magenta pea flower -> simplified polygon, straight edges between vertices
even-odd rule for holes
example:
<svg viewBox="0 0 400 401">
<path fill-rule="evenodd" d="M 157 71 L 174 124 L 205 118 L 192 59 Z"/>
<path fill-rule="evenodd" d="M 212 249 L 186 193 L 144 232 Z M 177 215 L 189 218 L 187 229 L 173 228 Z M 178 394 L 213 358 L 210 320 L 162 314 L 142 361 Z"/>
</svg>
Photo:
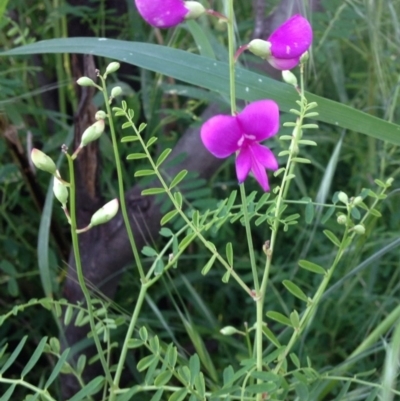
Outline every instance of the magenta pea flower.
<svg viewBox="0 0 400 401">
<path fill-rule="evenodd" d="M 267 60 L 274 68 L 281 70 L 289 70 L 295 67 L 299 64 L 301 56 L 308 50 L 311 45 L 313 37 L 313 33 L 310 23 L 303 17 L 297 14 L 293 16 L 274 31 L 266 41 L 259 39 L 253 39 L 250 43 L 239 48 L 235 57 L 236 58 L 245 50 L 249 50 L 256 55 Z"/>
<path fill-rule="evenodd" d="M 199 2 L 195 1 L 171 0 L 134 0 L 139 13 L 146 22 L 155 27 L 160 28 L 169 28 L 181 23 L 186 19 L 191 19 L 196 18 L 206 12 L 205 8 Z"/>
<path fill-rule="evenodd" d="M 277 133 L 279 128 L 279 109 L 277 104 L 271 100 L 260 100 L 252 103 L 245 107 L 237 116 L 219 115 L 213 117 L 204 123 L 201 129 L 201 138 L 204 145 L 212 154 L 218 158 L 225 158 L 235 153 L 237 154 L 236 161 L 236 172 L 239 183 L 243 182 L 251 171 L 265 192 L 269 190 L 269 184 L 266 169 L 277 170 L 278 163 L 272 151 L 259 143 L 271 137 Z"/>
</svg>

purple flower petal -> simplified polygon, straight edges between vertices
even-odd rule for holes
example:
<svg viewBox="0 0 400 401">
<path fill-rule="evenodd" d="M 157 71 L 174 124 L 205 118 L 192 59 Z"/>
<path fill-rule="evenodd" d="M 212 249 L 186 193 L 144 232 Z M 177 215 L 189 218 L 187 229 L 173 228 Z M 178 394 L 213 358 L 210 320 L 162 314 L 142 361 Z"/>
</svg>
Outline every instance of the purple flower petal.
<svg viewBox="0 0 400 401">
<path fill-rule="evenodd" d="M 291 59 L 281 59 L 277 58 L 270 56 L 272 57 L 267 58 L 267 61 L 275 68 L 279 70 L 290 70 L 297 66 L 298 65 L 300 61 L 300 57 L 295 58 Z"/>
<path fill-rule="evenodd" d="M 236 172 L 239 183 L 241 183 L 245 180 L 249 173 L 252 166 L 252 156 L 249 148 L 247 147 L 242 149 L 241 148 L 240 152 L 237 157 L 235 162 L 236 168 Z"/>
<path fill-rule="evenodd" d="M 253 156 L 255 160 L 263 166 L 263 167 L 274 171 L 278 169 L 278 163 L 272 151 L 268 148 L 264 146 L 257 143 L 253 143 L 250 147 Z"/>
<path fill-rule="evenodd" d="M 135 3 L 138 10 L 143 19 L 152 26 L 160 28 L 168 28 L 177 25 L 182 22 L 189 11 L 185 6 L 184 0 L 135 0 Z"/>
<path fill-rule="evenodd" d="M 242 112 L 238 114 L 237 118 L 243 132 L 250 139 L 254 141 L 262 141 L 276 134 L 279 128 L 279 109 L 277 104 L 271 100 L 260 100 L 252 103 L 245 107 Z"/>
<path fill-rule="evenodd" d="M 225 158 L 237 151 L 240 147 L 240 141 L 243 135 L 236 117 L 224 115 L 218 115 L 213 117 L 204 123 L 200 132 L 202 141 L 205 147 L 215 156 L 219 158 Z"/>
<path fill-rule="evenodd" d="M 312 42 L 313 35 L 311 26 L 307 20 L 300 15 L 294 15 L 271 34 L 268 40 L 271 44 L 271 53 L 273 57 L 281 59 L 293 59 L 299 57 L 308 50 Z"/>
<path fill-rule="evenodd" d="M 265 192 L 269 191 L 269 184 L 267 174 L 264 166 L 254 158 L 253 157 L 252 167 L 252 171 L 254 175 L 254 176 L 259 183 Z"/>
</svg>

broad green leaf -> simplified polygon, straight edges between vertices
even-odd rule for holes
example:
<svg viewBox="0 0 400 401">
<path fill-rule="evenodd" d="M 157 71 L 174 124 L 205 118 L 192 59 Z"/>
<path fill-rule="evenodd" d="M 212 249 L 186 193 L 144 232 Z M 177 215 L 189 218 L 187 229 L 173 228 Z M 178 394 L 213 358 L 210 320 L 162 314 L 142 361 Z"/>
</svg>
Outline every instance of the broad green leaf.
<svg viewBox="0 0 400 401">
<path fill-rule="evenodd" d="M 158 139 L 158 137 L 151 137 L 146 144 L 147 149 L 148 148 L 155 143 Z"/>
<path fill-rule="evenodd" d="M 153 257 L 158 255 L 157 251 L 152 248 L 151 247 L 146 245 L 146 246 L 143 247 L 141 251 L 143 255 L 150 257 Z"/>
<path fill-rule="evenodd" d="M 47 389 L 53 382 L 58 376 L 60 373 L 65 364 L 69 354 L 70 350 L 69 348 L 68 348 L 64 350 L 64 351 L 57 362 L 57 363 L 53 369 L 51 374 L 44 386 L 44 389 Z"/>
<path fill-rule="evenodd" d="M 233 265 L 233 247 L 231 242 L 228 242 L 226 245 L 226 255 L 228 263 L 232 268 Z"/>
<path fill-rule="evenodd" d="M 176 216 L 179 212 L 178 210 L 173 210 L 167 213 L 162 217 L 161 222 L 160 221 L 161 226 L 164 225 Z"/>
<path fill-rule="evenodd" d="M 11 395 L 12 396 L 16 386 L 15 382 L 14 384 L 12 384 L 2 396 L 0 399 L 0 401 L 9 401 L 11 399 Z"/>
<path fill-rule="evenodd" d="M 301 268 L 302 266 L 302 268 L 310 271 L 317 274 L 325 274 L 326 272 L 326 270 L 322 267 L 314 263 L 310 262 L 306 260 L 300 260 L 298 263 Z"/>
<path fill-rule="evenodd" d="M 135 160 L 147 158 L 147 155 L 144 153 L 131 153 L 133 154 L 129 154 L 126 158 L 128 160 Z"/>
<path fill-rule="evenodd" d="M 196 235 L 195 233 L 191 233 L 187 235 L 186 235 L 179 244 L 179 249 L 182 250 L 184 249 L 195 239 Z"/>
<path fill-rule="evenodd" d="M 217 254 L 214 254 L 209 260 L 203 268 L 202 267 L 201 273 L 202 275 L 206 275 L 210 270 L 214 263 L 217 256 Z"/>
<path fill-rule="evenodd" d="M 295 284 L 289 280 L 285 280 L 284 279 L 283 284 L 287 289 L 293 295 L 298 298 L 304 301 L 304 302 L 308 302 L 308 299 L 304 292 Z"/>
<path fill-rule="evenodd" d="M 155 174 L 154 170 L 147 169 L 145 170 L 139 170 L 134 173 L 135 178 L 136 177 L 147 176 L 154 175 Z"/>
<path fill-rule="evenodd" d="M 156 387 L 160 387 L 166 385 L 170 380 L 172 376 L 172 373 L 169 371 L 163 371 L 165 372 L 161 372 L 154 380 L 154 384 Z"/>
<path fill-rule="evenodd" d="M 161 153 L 156 162 L 156 167 L 158 167 L 163 163 L 170 153 L 171 153 L 172 149 L 168 148 Z"/>
<path fill-rule="evenodd" d="M 254 384 L 246 387 L 246 392 L 255 393 L 270 393 L 277 389 L 277 384 L 273 382 L 270 382 L 268 383 Z"/>
<path fill-rule="evenodd" d="M 133 136 L 134 135 L 130 136 L 126 136 L 121 139 L 121 143 L 123 143 L 137 141 L 139 140 L 139 137 L 137 136 Z"/>
<path fill-rule="evenodd" d="M 88 396 L 90 396 L 97 393 L 102 387 L 104 382 L 104 377 L 102 376 L 98 376 L 92 380 L 87 384 L 77 393 L 71 398 L 67 401 L 79 401 L 88 399 Z"/>
<path fill-rule="evenodd" d="M 169 189 L 171 189 L 175 187 L 177 185 L 184 179 L 188 172 L 187 170 L 182 170 L 176 175 L 169 186 Z"/>
<path fill-rule="evenodd" d="M 190 384 L 193 385 L 194 380 L 196 376 L 200 373 L 200 360 L 198 355 L 196 354 L 195 354 L 190 357 L 189 363 L 190 375 L 191 379 Z"/>
<path fill-rule="evenodd" d="M 329 230 L 324 230 L 323 232 L 326 237 L 335 245 L 338 247 L 340 247 L 340 242 L 338 238 Z"/>
<path fill-rule="evenodd" d="M 28 336 L 24 336 L 20 341 L 18 345 L 14 350 L 8 359 L 2 367 L 0 371 L 0 375 L 3 375 L 8 368 L 12 365 L 22 350 L 23 346 L 24 346 Z"/>
<path fill-rule="evenodd" d="M 293 327 L 291 322 L 289 318 L 278 312 L 273 311 L 269 311 L 266 315 L 271 319 L 276 321 L 282 324 L 286 325 L 290 327 Z"/>
<path fill-rule="evenodd" d="M 42 41 L 0 53 L 0 56 L 11 56 L 32 54 L 57 53 L 69 53 L 90 54 L 110 58 L 163 74 L 185 82 L 227 95 L 229 91 L 229 83 L 228 64 L 206 57 L 194 54 L 186 51 L 159 45 L 109 39 L 105 41 L 98 38 L 63 38 Z M 305 95 L 310 103 L 317 102 L 319 115 L 314 119 L 364 134 L 399 145 L 400 141 L 400 126 L 385 121 L 371 115 L 334 101 L 306 93 Z M 282 111 L 289 111 L 298 99 L 298 94 L 293 90 L 292 86 L 242 68 L 236 68 L 236 75 L 237 97 L 246 101 L 251 101 L 268 98 L 275 100 Z"/>
<path fill-rule="evenodd" d="M 141 372 L 147 369 L 153 362 L 153 361 L 158 359 L 156 355 L 150 355 L 143 358 L 138 362 L 137 367 L 138 371 Z"/>
<path fill-rule="evenodd" d="M 141 193 L 141 195 L 145 196 L 148 195 L 155 195 L 163 193 L 165 193 L 165 192 L 164 188 L 150 188 L 143 190 Z"/>
<path fill-rule="evenodd" d="M 163 394 L 164 390 L 160 388 L 153 396 L 150 401 L 159 401 L 161 398 Z"/>
<path fill-rule="evenodd" d="M 168 228 L 163 227 L 162 229 L 161 227 L 160 233 L 159 231 L 160 235 L 161 235 L 165 237 L 171 237 L 173 236 L 173 232 Z"/>
<path fill-rule="evenodd" d="M 28 374 L 31 369 L 35 366 L 38 360 L 42 354 L 47 343 L 47 337 L 43 337 L 39 343 L 31 357 L 28 362 L 25 366 L 21 374 L 21 378 L 22 378 Z"/>
<path fill-rule="evenodd" d="M 142 326 L 139 330 L 139 335 L 143 342 L 146 342 L 148 338 L 148 332 L 145 326 Z"/>
<path fill-rule="evenodd" d="M 289 356 L 293 363 L 297 369 L 301 369 L 299 368 L 301 367 L 299 359 L 295 353 L 290 353 Z"/>
<path fill-rule="evenodd" d="M 185 388 L 183 388 L 175 392 L 169 397 L 168 401 L 183 401 L 185 398 L 188 392 L 189 391 Z"/>
</svg>

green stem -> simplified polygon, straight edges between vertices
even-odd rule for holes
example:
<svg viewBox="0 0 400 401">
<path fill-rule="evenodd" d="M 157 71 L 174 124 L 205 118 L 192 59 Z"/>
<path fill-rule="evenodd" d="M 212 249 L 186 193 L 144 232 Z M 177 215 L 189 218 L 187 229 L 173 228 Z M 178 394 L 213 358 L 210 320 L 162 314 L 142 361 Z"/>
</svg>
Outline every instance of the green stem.
<svg viewBox="0 0 400 401">
<path fill-rule="evenodd" d="M 89 321 L 91 330 L 95 344 L 106 378 L 110 385 L 112 384 L 112 378 L 108 368 L 107 362 L 106 362 L 101 344 L 97 334 L 94 318 L 93 307 L 91 300 L 90 294 L 86 285 L 81 262 L 78 235 L 76 232 L 77 228 L 76 215 L 76 192 L 75 177 L 73 161 L 70 155 L 66 154 L 69 168 L 70 184 L 70 208 L 71 230 L 71 234 L 78 281 L 84 295 L 88 310 Z"/>
<path fill-rule="evenodd" d="M 266 261 L 260 289 L 257 295 L 257 311 L 256 334 L 256 341 L 257 371 L 263 371 L 263 346 L 262 342 L 263 338 L 263 311 L 265 300 L 266 291 L 272 259 L 280 224 L 281 206 L 286 198 L 291 181 L 286 178 L 293 173 L 295 163 L 291 160 L 297 156 L 298 141 L 301 137 L 301 129 L 304 117 L 306 113 L 306 101 L 304 95 L 303 66 L 301 66 L 301 105 L 300 116 L 297 121 L 293 133 L 293 137 L 291 142 L 289 155 L 284 172 L 281 185 L 276 200 L 276 204 L 274 214 L 274 221 L 271 230 L 271 237 L 269 243 L 265 245 Z M 259 395 L 258 400 L 263 398 Z"/>
<path fill-rule="evenodd" d="M 134 257 L 139 273 L 140 277 L 142 281 L 145 279 L 145 275 L 139 254 L 136 245 L 134 238 L 127 211 L 124 187 L 122 170 L 119 152 L 118 148 L 118 144 L 115 131 L 109 99 L 107 97 L 107 91 L 105 79 L 101 76 L 100 77 L 102 85 L 102 91 L 104 98 L 106 108 L 107 112 L 111 135 L 114 153 L 115 162 L 117 171 L 117 175 L 121 210 L 127 233 Z"/>
<path fill-rule="evenodd" d="M 235 70 L 234 49 L 235 45 L 234 28 L 234 20 L 235 22 L 234 13 L 233 0 L 228 0 L 228 19 L 227 23 L 228 33 L 228 42 L 229 64 L 230 88 L 230 94 L 231 114 L 235 116 L 236 110 L 236 106 L 235 83 Z"/>
<path fill-rule="evenodd" d="M 117 394 L 114 390 L 118 390 L 122 372 L 124 367 L 127 353 L 129 348 L 128 347 L 129 341 L 132 337 L 133 332 L 135 328 L 139 315 L 142 306 L 148 289 L 148 284 L 142 284 L 136 303 L 134 310 L 125 338 L 122 348 L 116 371 L 114 378 L 113 385 L 109 401 L 115 401 Z"/>
</svg>

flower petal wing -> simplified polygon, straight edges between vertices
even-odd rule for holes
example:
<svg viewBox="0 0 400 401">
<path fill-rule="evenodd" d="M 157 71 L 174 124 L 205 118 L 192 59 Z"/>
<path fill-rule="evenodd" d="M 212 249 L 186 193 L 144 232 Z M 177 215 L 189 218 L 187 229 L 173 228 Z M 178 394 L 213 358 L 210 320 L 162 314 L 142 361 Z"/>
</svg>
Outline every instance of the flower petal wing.
<svg viewBox="0 0 400 401">
<path fill-rule="evenodd" d="M 263 189 L 266 192 L 270 190 L 267 174 L 264 166 L 260 163 L 257 160 L 253 159 L 252 170 L 254 176 L 259 183 Z"/>
<path fill-rule="evenodd" d="M 300 57 L 289 59 L 280 59 L 272 56 L 268 58 L 267 57 L 267 61 L 275 68 L 279 70 L 290 70 L 297 66 L 298 65 L 300 61 Z"/>
<path fill-rule="evenodd" d="M 291 59 L 299 57 L 308 50 L 312 42 L 313 35 L 310 23 L 303 17 L 297 14 L 292 17 L 274 31 L 267 40 L 271 43 L 271 52 L 274 57 L 277 58 Z"/>
<path fill-rule="evenodd" d="M 236 172 L 239 183 L 241 183 L 245 180 L 249 173 L 252 165 L 252 156 L 249 148 L 247 147 L 242 149 L 241 150 L 236 159 L 235 166 L 236 164 Z"/>
<path fill-rule="evenodd" d="M 253 143 L 250 147 L 254 160 L 255 160 L 263 166 L 263 167 L 274 171 L 277 170 L 279 166 L 277 161 L 272 151 L 268 148 L 264 146 L 257 143 Z"/>
<path fill-rule="evenodd" d="M 240 149 L 239 141 L 242 137 L 242 133 L 236 117 L 225 115 L 217 115 L 206 121 L 201 128 L 201 138 L 204 145 L 210 153 L 219 158 L 225 158 Z"/>
<path fill-rule="evenodd" d="M 279 108 L 276 102 L 269 100 L 260 100 L 252 103 L 245 107 L 241 113 L 237 117 L 243 133 L 254 138 L 251 140 L 262 141 L 276 134 L 279 128 Z"/>
<path fill-rule="evenodd" d="M 185 6 L 184 1 L 180 0 L 135 0 L 135 3 L 138 10 L 143 19 L 152 26 L 160 28 L 168 28 L 177 25 L 182 22 L 189 11 Z"/>
</svg>

